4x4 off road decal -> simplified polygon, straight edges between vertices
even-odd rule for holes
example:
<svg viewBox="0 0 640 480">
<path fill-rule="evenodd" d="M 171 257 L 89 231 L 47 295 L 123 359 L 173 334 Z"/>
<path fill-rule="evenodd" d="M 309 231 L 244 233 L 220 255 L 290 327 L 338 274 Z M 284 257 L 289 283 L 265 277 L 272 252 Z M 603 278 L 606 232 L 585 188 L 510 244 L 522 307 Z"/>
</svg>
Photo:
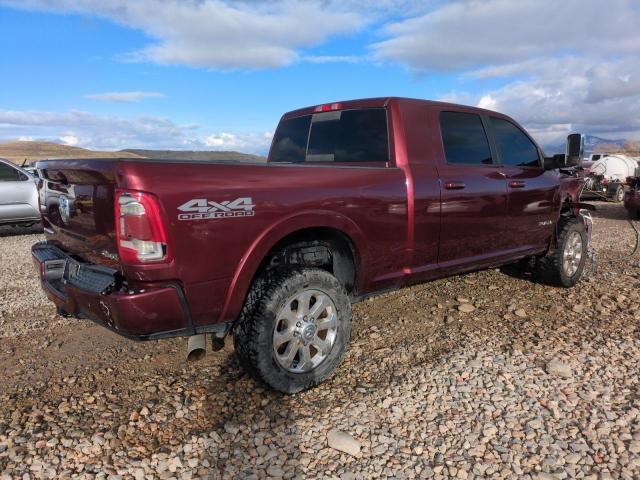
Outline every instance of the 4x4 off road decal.
<svg viewBox="0 0 640 480">
<path fill-rule="evenodd" d="M 184 213 L 178 213 L 178 220 L 191 220 L 210 219 L 255 216 L 254 205 L 250 197 L 242 197 L 231 201 L 214 202 L 203 198 L 189 200 L 177 208 Z"/>
</svg>

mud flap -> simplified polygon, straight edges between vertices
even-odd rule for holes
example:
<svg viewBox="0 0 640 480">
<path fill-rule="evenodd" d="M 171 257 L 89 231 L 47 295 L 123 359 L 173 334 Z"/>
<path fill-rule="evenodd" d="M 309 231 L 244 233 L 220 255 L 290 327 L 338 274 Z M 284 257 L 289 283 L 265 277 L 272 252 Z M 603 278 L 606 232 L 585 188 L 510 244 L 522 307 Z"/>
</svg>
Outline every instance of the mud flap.
<svg viewBox="0 0 640 480">
<path fill-rule="evenodd" d="M 587 235 L 587 257 L 590 262 L 590 268 L 591 274 L 597 274 L 597 269 L 598 257 L 597 253 L 594 249 L 592 243 L 593 221 L 592 217 L 589 210 L 585 208 L 581 208 L 578 213 L 578 216 L 581 220 L 585 227 Z"/>
</svg>

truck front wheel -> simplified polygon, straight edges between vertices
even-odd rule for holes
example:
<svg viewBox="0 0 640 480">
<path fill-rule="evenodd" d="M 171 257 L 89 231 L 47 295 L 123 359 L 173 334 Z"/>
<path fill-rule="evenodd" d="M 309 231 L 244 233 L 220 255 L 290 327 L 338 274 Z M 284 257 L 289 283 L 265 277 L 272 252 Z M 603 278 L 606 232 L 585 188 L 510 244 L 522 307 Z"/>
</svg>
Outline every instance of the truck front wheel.
<svg viewBox="0 0 640 480">
<path fill-rule="evenodd" d="M 538 270 L 543 280 L 554 285 L 565 287 L 572 287 L 578 282 L 582 275 L 587 255 L 587 236 L 584 224 L 579 218 L 572 217 L 560 221 L 558 228 L 558 234 L 556 248 L 553 253 L 539 259 L 538 264 Z"/>
<path fill-rule="evenodd" d="M 332 275 L 323 269 L 305 269 L 270 272 L 256 281 L 251 289 L 235 330 L 234 341 L 236 352 L 244 368 L 255 378 L 284 393 L 294 393 L 311 388 L 329 377 L 342 360 L 350 338 L 351 328 L 351 305 L 343 285 Z"/>
</svg>

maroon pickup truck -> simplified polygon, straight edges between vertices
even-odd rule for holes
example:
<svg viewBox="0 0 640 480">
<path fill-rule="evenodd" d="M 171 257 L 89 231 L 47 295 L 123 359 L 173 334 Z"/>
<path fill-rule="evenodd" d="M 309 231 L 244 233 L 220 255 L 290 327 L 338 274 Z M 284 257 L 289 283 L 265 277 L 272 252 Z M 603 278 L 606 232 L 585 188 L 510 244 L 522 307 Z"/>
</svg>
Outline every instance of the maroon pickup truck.
<svg viewBox="0 0 640 480">
<path fill-rule="evenodd" d="M 267 163 L 142 160 L 58 160 L 41 162 L 40 204 L 47 240 L 32 249 L 45 292 L 63 314 L 90 319 L 132 339 L 153 339 L 182 336 L 201 339 L 211 333 L 218 344 L 231 331 L 239 358 L 249 372 L 275 389 L 291 393 L 310 388 L 328 377 L 341 361 L 351 334 L 351 304 L 369 295 L 449 275 L 528 259 L 547 280 L 568 288 L 580 279 L 589 249 L 591 218 L 579 198 L 583 182 L 561 170 L 580 156 L 571 142 L 568 155 L 545 159 L 540 148 L 514 120 L 495 112 L 452 104 L 401 98 L 378 98 L 327 104 L 285 113 L 275 133 Z"/>
</svg>

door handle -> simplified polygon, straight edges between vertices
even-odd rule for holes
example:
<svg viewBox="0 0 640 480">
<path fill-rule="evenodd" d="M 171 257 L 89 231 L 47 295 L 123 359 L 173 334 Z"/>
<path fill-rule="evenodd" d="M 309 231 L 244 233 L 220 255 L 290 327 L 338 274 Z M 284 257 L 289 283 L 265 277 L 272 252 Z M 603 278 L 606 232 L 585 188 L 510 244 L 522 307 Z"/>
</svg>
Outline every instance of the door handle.
<svg viewBox="0 0 640 480">
<path fill-rule="evenodd" d="M 464 182 L 460 181 L 450 181 L 445 183 L 444 187 L 448 190 L 457 190 L 464 189 L 466 186 Z"/>
<path fill-rule="evenodd" d="M 524 188 L 526 185 L 527 184 L 523 181 L 511 181 L 508 185 L 512 188 Z"/>
</svg>

